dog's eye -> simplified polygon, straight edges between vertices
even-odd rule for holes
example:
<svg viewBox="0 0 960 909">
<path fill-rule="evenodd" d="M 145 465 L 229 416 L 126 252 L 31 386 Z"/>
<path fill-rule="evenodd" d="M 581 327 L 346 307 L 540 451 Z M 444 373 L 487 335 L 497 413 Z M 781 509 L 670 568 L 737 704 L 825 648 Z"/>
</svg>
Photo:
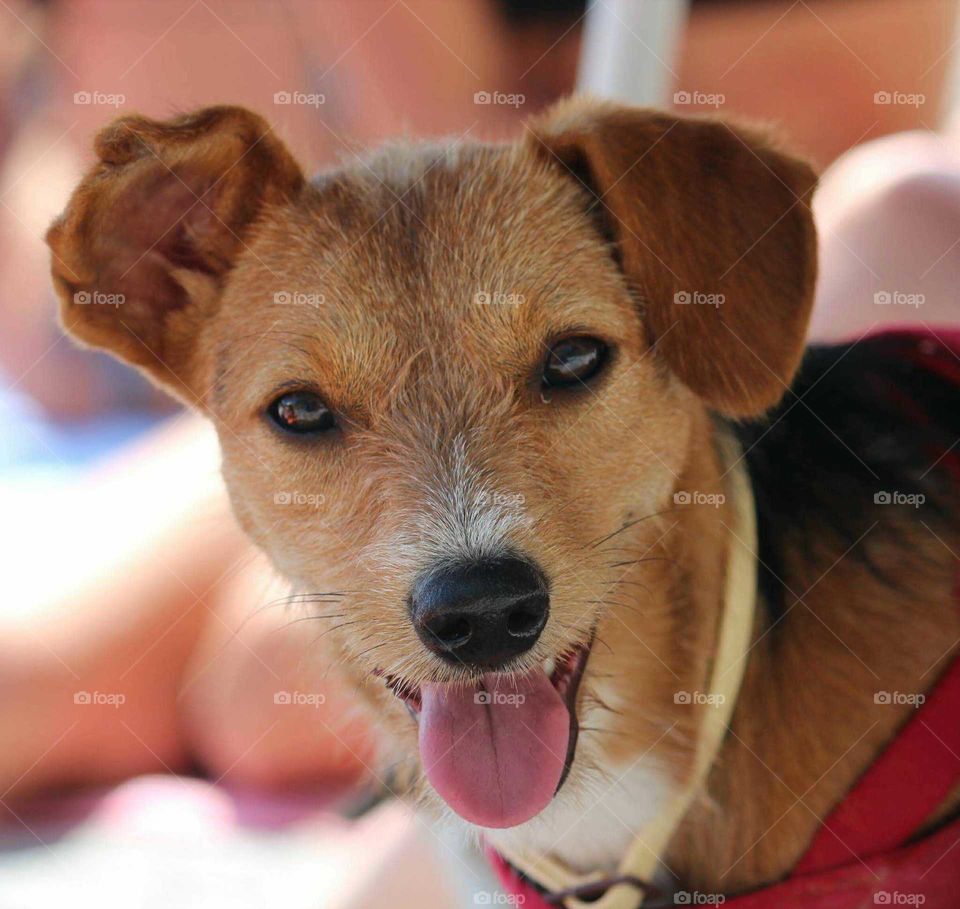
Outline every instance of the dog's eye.
<svg viewBox="0 0 960 909">
<path fill-rule="evenodd" d="M 606 360 L 608 349 L 605 343 L 595 338 L 581 336 L 568 338 L 558 341 L 551 347 L 544 366 L 542 379 L 543 385 L 550 388 L 565 387 L 575 387 L 587 382 L 598 373 Z"/>
<path fill-rule="evenodd" d="M 285 394 L 276 399 L 268 408 L 268 413 L 272 420 L 285 431 L 298 434 L 317 433 L 324 432 L 334 427 L 336 423 L 333 413 L 318 394 L 306 391 L 293 391 Z"/>
</svg>

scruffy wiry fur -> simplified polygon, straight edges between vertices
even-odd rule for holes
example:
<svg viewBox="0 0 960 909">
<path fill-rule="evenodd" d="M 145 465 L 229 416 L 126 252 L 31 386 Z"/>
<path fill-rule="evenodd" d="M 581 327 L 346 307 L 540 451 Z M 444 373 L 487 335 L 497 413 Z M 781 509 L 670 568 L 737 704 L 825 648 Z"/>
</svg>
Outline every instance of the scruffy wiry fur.
<svg viewBox="0 0 960 909">
<path fill-rule="evenodd" d="M 128 116 L 107 127 L 97 140 L 98 161 L 48 235 L 64 325 L 78 338 L 130 361 L 215 422 L 222 446 L 224 475 L 239 522 L 299 591 L 339 593 L 342 602 L 323 637 L 328 659 L 340 662 L 384 733 L 384 760 L 408 771 L 424 804 L 443 807 L 418 776 L 415 724 L 375 670 L 408 685 L 467 678 L 427 653 L 411 627 L 406 602 L 417 574 L 447 560 L 512 550 L 530 555 L 550 579 L 551 617 L 538 643 L 510 668 L 523 672 L 597 635 L 578 698 L 581 737 L 569 779 L 541 816 L 493 838 L 556 852 L 577 867 L 614 866 L 632 834 L 689 773 L 702 706 L 678 703 L 676 694 L 707 690 L 733 517 L 715 447 L 716 416 L 757 419 L 780 400 L 800 360 L 816 272 L 814 229 L 808 205 L 815 175 L 762 131 L 582 100 L 563 102 L 532 122 L 516 144 L 397 144 L 308 181 L 264 120 L 239 108 L 213 108 L 164 123 Z M 918 690 L 934 681 L 927 667 L 960 633 L 946 584 L 952 557 L 915 522 L 882 539 L 890 552 L 924 551 L 908 602 L 825 536 L 815 551 L 800 543 L 781 553 L 783 578 L 804 597 L 783 629 L 768 635 L 769 614 L 760 611 L 733 725 L 702 793 L 663 860 L 682 883 L 728 892 L 777 878 L 791 867 L 827 812 L 902 721 L 906 709 L 873 704 L 876 689 Z M 606 340 L 612 356 L 596 383 L 545 395 L 538 376 L 550 342 L 576 333 Z M 337 414 L 339 428 L 313 441 L 283 436 L 263 414 L 272 400 L 289 388 L 315 390 Z M 77 294 L 114 294 L 120 306 L 78 302 Z"/>
</svg>

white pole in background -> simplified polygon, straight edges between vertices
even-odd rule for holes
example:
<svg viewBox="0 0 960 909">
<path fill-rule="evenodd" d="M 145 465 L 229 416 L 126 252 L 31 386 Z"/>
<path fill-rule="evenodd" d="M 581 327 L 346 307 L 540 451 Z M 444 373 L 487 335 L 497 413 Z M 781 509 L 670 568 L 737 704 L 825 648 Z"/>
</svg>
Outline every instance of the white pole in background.
<svg viewBox="0 0 960 909">
<path fill-rule="evenodd" d="M 954 21 L 952 37 L 954 41 L 950 53 L 950 60 L 945 72 L 945 80 L 944 103 L 941 128 L 945 128 L 949 132 L 960 133 L 960 8 Z"/>
<path fill-rule="evenodd" d="M 585 22 L 577 87 L 580 91 L 641 106 L 670 106 L 677 79 L 676 71 L 677 48 L 687 14 L 688 0 L 590 0 Z"/>
</svg>

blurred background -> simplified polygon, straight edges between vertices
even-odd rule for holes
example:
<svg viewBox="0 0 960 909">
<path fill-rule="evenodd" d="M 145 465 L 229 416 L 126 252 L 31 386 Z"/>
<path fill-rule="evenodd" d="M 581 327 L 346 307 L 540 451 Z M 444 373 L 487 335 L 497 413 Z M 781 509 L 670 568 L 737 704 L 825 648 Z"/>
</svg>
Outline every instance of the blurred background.
<svg viewBox="0 0 960 909">
<path fill-rule="evenodd" d="M 44 232 L 91 161 L 91 137 L 113 117 L 133 111 L 160 118 L 216 102 L 247 105 L 265 116 L 310 173 L 389 137 L 433 135 L 504 140 L 522 134 L 524 119 L 578 87 L 638 102 L 778 124 L 786 139 L 824 173 L 817 201 L 822 270 L 812 334 L 816 340 L 852 339 L 892 322 L 956 323 L 960 260 L 960 146 L 956 113 L 960 81 L 956 0 L 594 0 L 543 0 L 0 0 L 0 546 L 6 589 L 0 603 L 0 908 L 53 905 L 67 895 L 80 906 L 363 906 L 388 885 L 398 907 L 496 904 L 496 892 L 480 861 L 389 800 L 349 822 L 361 801 L 393 789 L 373 771 L 375 744 L 328 668 L 313 659 L 315 639 L 280 600 L 286 591 L 238 534 L 222 495 L 212 435 L 127 368 L 66 341 L 57 323 Z"/>
</svg>

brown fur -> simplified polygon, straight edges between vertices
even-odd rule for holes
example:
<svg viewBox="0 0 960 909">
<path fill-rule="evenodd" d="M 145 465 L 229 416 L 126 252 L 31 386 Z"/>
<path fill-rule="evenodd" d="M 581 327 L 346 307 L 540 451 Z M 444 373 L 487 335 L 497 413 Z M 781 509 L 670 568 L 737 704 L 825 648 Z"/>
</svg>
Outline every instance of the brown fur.
<svg viewBox="0 0 960 909">
<path fill-rule="evenodd" d="M 533 126 L 534 148 L 555 158 L 592 187 L 605 211 L 627 280 L 641 304 L 647 329 L 675 373 L 711 407 L 734 416 L 753 416 L 776 404 L 797 367 L 813 297 L 816 253 L 815 234 L 807 206 L 817 178 L 806 164 L 779 151 L 763 133 L 735 128 L 719 120 L 691 120 L 608 105 L 569 100 Z M 694 292 L 724 297 L 722 306 L 692 305 L 680 316 L 674 296 Z"/>
<path fill-rule="evenodd" d="M 533 666 L 598 632 L 580 696 L 583 731 L 573 772 L 558 798 L 583 798 L 598 786 L 597 767 L 610 760 L 628 764 L 644 753 L 665 779 L 682 780 L 690 770 L 698 710 L 673 703 L 676 690 L 706 690 L 732 519 L 728 507 L 673 507 L 675 490 L 722 491 L 709 411 L 756 416 L 779 399 L 799 360 L 815 277 L 814 229 L 807 204 L 814 175 L 757 131 L 576 100 L 563 104 L 533 123 L 525 140 L 513 146 L 394 146 L 309 183 L 260 118 L 239 109 L 218 108 L 165 124 L 129 117 L 108 128 L 97 142 L 100 160 L 49 235 L 64 323 L 78 338 L 122 356 L 207 412 L 220 432 L 225 477 L 239 522 L 299 590 L 345 592 L 348 619 L 330 622 L 326 641 L 386 730 L 385 759 L 415 767 L 416 731 L 403 706 L 370 674 L 377 667 L 411 682 L 458 678 L 423 651 L 404 605 L 414 576 L 439 560 L 504 542 L 532 556 L 552 579 L 551 616 L 546 631 L 519 668 Z M 742 697 L 705 795 L 687 817 L 665 860 L 675 874 L 701 888 L 730 891 L 783 875 L 801 853 L 819 822 L 902 721 L 905 711 L 873 704 L 876 689 L 922 690 L 934 680 L 922 674 L 960 631 L 943 590 L 950 557 L 911 526 L 888 552 L 911 571 L 908 546 L 929 548 L 930 564 L 915 579 L 916 600 L 906 603 L 831 549 L 797 552 L 786 580 L 804 598 L 773 636 L 759 615 Z M 542 400 L 536 374 L 551 338 L 580 331 L 608 340 L 615 352 L 609 369 L 592 388 Z M 340 416 L 341 429 L 313 443 L 281 438 L 262 410 L 289 384 L 316 390 Z M 522 515 L 478 504 L 484 491 L 523 497 Z M 124 294 L 118 307 L 74 304 L 80 291 Z M 322 293 L 317 305 L 276 305 L 276 293 Z M 275 494 L 292 490 L 323 497 L 322 504 L 279 504 Z M 720 306 L 674 303 L 682 292 L 724 295 Z M 520 305 L 476 305 L 477 293 L 519 295 Z"/>
<path fill-rule="evenodd" d="M 51 227 L 47 238 L 53 252 L 53 280 L 65 304 L 60 311 L 65 328 L 90 345 L 106 347 L 165 383 L 171 391 L 193 403 L 191 342 L 203 320 L 215 315 L 221 281 L 243 246 L 243 235 L 264 205 L 280 203 L 298 193 L 304 181 L 299 168 L 262 118 L 237 108 L 215 107 L 162 123 L 135 116 L 119 118 L 97 136 L 95 148 L 99 161 L 73 195 L 66 213 Z M 74 305 L 76 293 L 98 291 L 124 297 L 122 317 L 117 318 L 112 306 L 99 304 Z"/>
</svg>

